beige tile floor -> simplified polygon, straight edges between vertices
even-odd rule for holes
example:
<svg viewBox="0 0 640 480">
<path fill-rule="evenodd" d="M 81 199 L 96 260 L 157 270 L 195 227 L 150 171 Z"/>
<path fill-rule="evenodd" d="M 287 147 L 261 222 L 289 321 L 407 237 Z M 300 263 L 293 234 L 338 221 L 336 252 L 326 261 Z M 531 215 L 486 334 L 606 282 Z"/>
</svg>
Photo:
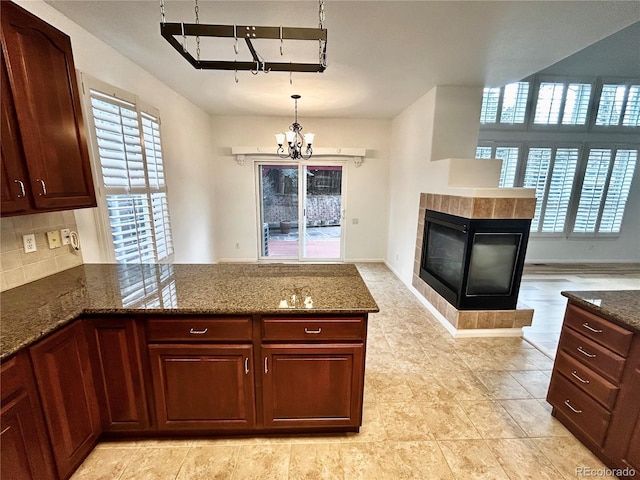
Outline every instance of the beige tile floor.
<svg viewBox="0 0 640 480">
<path fill-rule="evenodd" d="M 358 267 L 380 307 L 381 313 L 370 315 L 363 422 L 360 433 L 316 436 L 286 436 L 270 438 L 218 439 L 214 438 L 154 441 L 101 442 L 71 479 L 139 480 L 174 479 L 293 479 L 353 479 L 374 480 L 417 479 L 421 480 L 540 479 L 554 480 L 580 478 L 577 468 L 603 469 L 603 465 L 550 415 L 551 407 L 544 401 L 553 362 L 529 343 L 518 338 L 487 338 L 453 339 L 412 294 L 383 264 L 363 264 Z"/>
</svg>

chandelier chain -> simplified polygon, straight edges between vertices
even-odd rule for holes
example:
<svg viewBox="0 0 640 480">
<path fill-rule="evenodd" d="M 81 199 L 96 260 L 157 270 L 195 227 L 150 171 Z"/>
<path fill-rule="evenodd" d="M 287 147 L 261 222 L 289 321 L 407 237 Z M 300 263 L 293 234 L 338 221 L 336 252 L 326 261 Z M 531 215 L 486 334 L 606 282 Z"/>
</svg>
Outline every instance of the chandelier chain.
<svg viewBox="0 0 640 480">
<path fill-rule="evenodd" d="M 161 21 L 162 25 L 166 23 L 165 12 L 165 4 L 164 0 L 160 0 Z"/>
<path fill-rule="evenodd" d="M 194 8 L 195 12 L 195 23 L 199 25 L 199 9 L 198 0 L 195 0 L 195 4 Z M 200 61 L 200 37 L 198 34 L 196 37 L 196 50 L 197 60 Z"/>
</svg>

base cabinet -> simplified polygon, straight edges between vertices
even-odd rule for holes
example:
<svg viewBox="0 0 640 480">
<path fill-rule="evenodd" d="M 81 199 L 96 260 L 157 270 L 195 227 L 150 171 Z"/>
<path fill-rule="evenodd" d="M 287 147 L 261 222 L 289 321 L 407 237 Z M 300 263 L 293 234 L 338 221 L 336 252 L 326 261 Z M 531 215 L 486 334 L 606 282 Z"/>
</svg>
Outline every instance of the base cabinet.
<svg viewBox="0 0 640 480">
<path fill-rule="evenodd" d="M 619 478 L 636 478 L 640 471 L 640 374 L 640 335 L 596 315 L 570 302 L 567 308 L 547 398 L 553 409 L 553 415 L 611 468 L 622 473 Z M 625 476 L 632 468 L 637 472 L 629 477 Z"/>
<path fill-rule="evenodd" d="M 96 391 L 102 422 L 102 429 L 106 432 L 131 431 L 141 432 L 150 429 L 150 424 L 147 401 L 147 393 L 144 383 L 143 361 L 142 354 L 144 350 L 140 332 L 136 321 L 132 319 L 108 318 L 110 319 L 90 319 L 84 321 L 95 380 Z"/>
<path fill-rule="evenodd" d="M 253 365 L 252 345 L 168 345 L 150 345 L 149 350 L 156 408 L 156 421 L 159 430 L 185 431 L 198 430 L 244 430 L 252 428 L 255 424 Z"/>
<path fill-rule="evenodd" d="M 0 472 L 4 480 L 47 480 L 56 478 L 50 446 L 39 399 L 29 360 L 26 352 L 22 352 L 3 364 L 0 370 L 0 386 L 2 394 L 2 405 L 0 413 L 1 432 L 0 437 Z"/>
<path fill-rule="evenodd" d="M 262 347 L 264 367 L 262 378 L 264 426 L 268 428 L 284 428 L 348 427 L 357 430 L 361 422 L 361 409 L 364 347 L 360 345 L 334 345 L 300 344 L 298 345 L 271 345 Z"/>
<path fill-rule="evenodd" d="M 82 323 L 78 321 L 73 324 L 50 336 L 30 348 L 30 352 L 35 375 L 43 406 L 47 428 L 51 439 L 53 454 L 58 474 L 61 479 L 68 478 L 75 469 L 95 446 L 101 429 L 92 371 L 90 366 L 88 348 Z"/>
</svg>

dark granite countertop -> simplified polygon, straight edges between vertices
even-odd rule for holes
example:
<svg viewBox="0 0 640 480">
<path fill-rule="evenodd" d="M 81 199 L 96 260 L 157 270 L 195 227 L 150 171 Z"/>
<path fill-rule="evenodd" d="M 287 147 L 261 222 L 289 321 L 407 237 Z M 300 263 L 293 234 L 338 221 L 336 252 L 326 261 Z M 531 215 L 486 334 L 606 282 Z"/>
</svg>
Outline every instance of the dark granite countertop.
<svg viewBox="0 0 640 480">
<path fill-rule="evenodd" d="M 378 312 L 378 307 L 354 265 L 350 264 L 254 264 L 136 265 L 86 264 L 4 292 L 0 293 L 0 358 L 4 358 L 84 314 L 151 314 L 155 315 L 200 314 L 240 314 L 261 313 L 265 314 L 360 313 Z M 294 308 L 288 306 L 294 293 L 298 302 Z M 303 299 L 310 296 L 311 304 L 305 305 Z"/>
<path fill-rule="evenodd" d="M 613 321 L 624 327 L 631 328 L 640 334 L 640 290 L 624 290 L 620 291 L 564 291 L 560 293 L 574 303 L 598 315 Z"/>
</svg>

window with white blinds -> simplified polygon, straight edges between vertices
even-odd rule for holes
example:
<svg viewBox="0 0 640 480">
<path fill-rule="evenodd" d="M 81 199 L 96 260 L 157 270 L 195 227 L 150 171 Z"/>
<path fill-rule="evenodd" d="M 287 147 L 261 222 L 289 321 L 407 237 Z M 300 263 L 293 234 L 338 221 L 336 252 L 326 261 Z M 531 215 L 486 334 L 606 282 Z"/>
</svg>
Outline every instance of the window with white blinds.
<svg viewBox="0 0 640 480">
<path fill-rule="evenodd" d="M 526 111 L 529 89 L 529 82 L 514 82 L 503 87 L 491 88 L 484 88 L 480 120 L 482 124 L 490 124 L 498 122 L 502 124 L 523 124 L 526 117 Z"/>
<path fill-rule="evenodd" d="M 640 85 L 630 84 L 603 84 L 602 87 L 595 124 L 597 126 L 609 126 L 640 127 Z"/>
<path fill-rule="evenodd" d="M 550 82 L 541 82 L 539 86 L 534 119 L 534 124 L 555 125 L 586 125 L 591 93 L 591 85 L 586 83 Z"/>
<path fill-rule="evenodd" d="M 515 185 L 519 159 L 519 147 L 509 147 L 505 146 L 499 147 L 489 147 L 479 146 L 476 150 L 475 158 L 484 158 L 482 159 L 498 158 L 502 160 L 501 172 L 498 187 L 514 187 Z"/>
<path fill-rule="evenodd" d="M 620 231 L 622 219 L 630 190 L 633 176 L 637 163 L 638 151 L 629 149 L 598 149 L 590 149 L 580 196 L 579 204 L 573 229 L 573 233 L 616 233 Z"/>
<path fill-rule="evenodd" d="M 556 148 L 553 154 L 551 171 L 552 171 L 551 177 L 546 192 L 542 213 L 541 226 L 540 231 L 547 233 L 560 233 L 564 232 L 575 176 L 579 153 L 579 148 Z"/>
<path fill-rule="evenodd" d="M 159 117 L 149 112 L 143 112 L 133 96 L 127 94 L 117 95 L 111 87 L 107 93 L 95 88 L 89 88 L 93 140 L 100 168 L 101 190 L 105 200 L 114 257 L 116 263 L 157 263 L 168 260 L 173 253 L 169 214 L 167 206 L 167 190 L 164 176 Z"/>
</svg>

